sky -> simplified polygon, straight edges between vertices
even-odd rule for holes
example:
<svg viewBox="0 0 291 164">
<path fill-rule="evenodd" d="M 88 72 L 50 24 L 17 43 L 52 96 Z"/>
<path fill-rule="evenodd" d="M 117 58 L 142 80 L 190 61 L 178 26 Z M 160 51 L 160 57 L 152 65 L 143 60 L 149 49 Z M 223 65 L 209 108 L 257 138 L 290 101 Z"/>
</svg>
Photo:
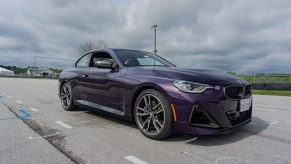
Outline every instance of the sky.
<svg viewBox="0 0 291 164">
<path fill-rule="evenodd" d="M 195 0 L 92 0 L 11 0 L 7 1 L 1 0 L 0 5 L 0 65 L 15 65 L 21 67 L 33 66 L 35 56 L 43 56 L 52 58 L 71 59 L 69 60 L 59 60 L 36 58 L 36 65 L 41 66 L 57 68 L 69 67 L 79 56 L 78 49 L 83 42 L 90 40 L 104 40 L 111 48 L 126 48 L 142 50 L 152 52 L 154 35 L 151 25 L 157 24 L 157 54 L 167 59 L 179 67 L 228 71 L 247 74 L 262 73 L 291 73 L 291 0 L 285 0 Z"/>
</svg>

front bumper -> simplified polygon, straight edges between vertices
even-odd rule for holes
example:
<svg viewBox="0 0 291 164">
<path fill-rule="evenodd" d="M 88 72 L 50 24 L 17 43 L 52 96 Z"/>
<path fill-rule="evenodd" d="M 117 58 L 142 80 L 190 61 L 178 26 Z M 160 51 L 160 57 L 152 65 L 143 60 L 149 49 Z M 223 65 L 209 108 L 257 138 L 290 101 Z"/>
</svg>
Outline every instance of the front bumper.
<svg viewBox="0 0 291 164">
<path fill-rule="evenodd" d="M 175 123 L 175 132 L 179 133 L 197 135 L 209 135 L 221 133 L 226 133 L 234 130 L 238 128 L 251 122 L 252 110 L 252 95 L 250 94 L 242 99 L 250 99 L 251 101 L 248 111 L 240 112 L 240 105 L 241 99 L 231 99 L 225 96 L 224 87 L 215 87 L 215 90 L 207 90 L 202 94 L 193 94 L 175 91 L 171 92 L 168 91 L 170 101 L 175 107 L 177 119 Z"/>
</svg>

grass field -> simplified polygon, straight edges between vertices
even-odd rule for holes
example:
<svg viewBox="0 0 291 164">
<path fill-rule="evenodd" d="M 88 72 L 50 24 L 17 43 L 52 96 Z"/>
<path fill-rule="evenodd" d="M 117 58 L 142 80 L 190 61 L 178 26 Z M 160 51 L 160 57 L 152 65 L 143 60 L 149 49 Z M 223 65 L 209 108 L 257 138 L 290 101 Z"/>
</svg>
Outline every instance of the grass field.
<svg viewBox="0 0 291 164">
<path fill-rule="evenodd" d="M 291 91 L 284 91 L 270 90 L 252 90 L 253 94 L 264 95 L 269 95 L 284 96 L 291 96 Z"/>
</svg>

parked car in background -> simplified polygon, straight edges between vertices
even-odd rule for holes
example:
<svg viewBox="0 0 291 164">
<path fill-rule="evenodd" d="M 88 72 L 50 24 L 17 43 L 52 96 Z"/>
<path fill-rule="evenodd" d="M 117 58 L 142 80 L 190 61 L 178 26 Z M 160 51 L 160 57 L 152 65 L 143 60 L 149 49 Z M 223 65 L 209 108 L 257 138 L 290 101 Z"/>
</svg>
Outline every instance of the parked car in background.
<svg viewBox="0 0 291 164">
<path fill-rule="evenodd" d="M 59 94 L 63 108 L 68 111 L 73 110 L 81 106 L 100 111 L 113 114 L 122 118 L 132 120 L 136 122 L 137 126 L 144 135 L 149 138 L 158 140 L 163 139 L 171 135 L 175 132 L 178 133 L 198 135 L 208 135 L 227 132 L 250 122 L 252 114 L 252 95 L 250 85 L 245 81 L 220 71 L 178 68 L 173 64 L 159 56 L 148 52 L 135 50 L 123 49 L 101 49 L 88 52 L 78 59 L 73 67 L 65 70 L 59 74 Z"/>
</svg>

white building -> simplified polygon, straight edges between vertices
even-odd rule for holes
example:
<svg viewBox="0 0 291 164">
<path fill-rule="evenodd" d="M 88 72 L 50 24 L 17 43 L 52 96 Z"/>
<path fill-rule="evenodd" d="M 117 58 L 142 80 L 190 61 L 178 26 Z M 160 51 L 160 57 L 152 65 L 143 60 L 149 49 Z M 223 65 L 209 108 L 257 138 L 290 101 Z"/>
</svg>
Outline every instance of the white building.
<svg viewBox="0 0 291 164">
<path fill-rule="evenodd" d="M 48 68 L 46 67 L 28 67 L 27 70 L 27 75 L 29 76 L 33 76 L 33 75 L 37 77 L 51 77 L 55 75 L 55 73 Z"/>
<path fill-rule="evenodd" d="M 0 67 L 0 76 L 14 76 L 14 72 L 10 70 Z"/>
</svg>

